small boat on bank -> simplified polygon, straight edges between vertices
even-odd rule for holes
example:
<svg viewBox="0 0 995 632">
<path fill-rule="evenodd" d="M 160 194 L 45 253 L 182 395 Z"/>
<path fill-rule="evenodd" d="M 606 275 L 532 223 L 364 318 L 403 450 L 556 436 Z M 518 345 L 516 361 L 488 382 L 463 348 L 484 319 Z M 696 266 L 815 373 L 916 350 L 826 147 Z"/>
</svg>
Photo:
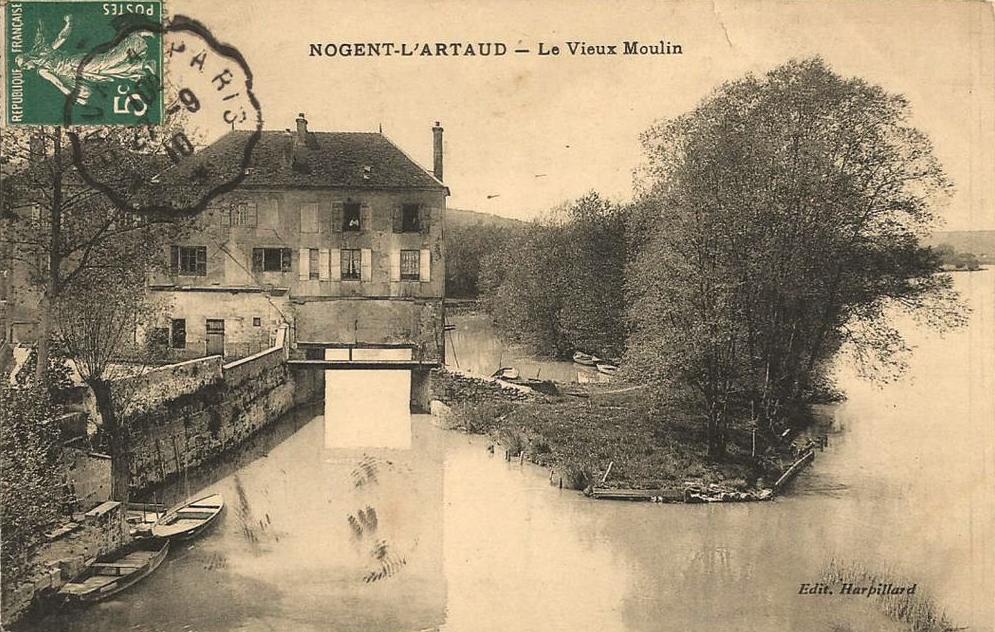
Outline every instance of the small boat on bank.
<svg viewBox="0 0 995 632">
<path fill-rule="evenodd" d="M 171 509 L 161 516 L 152 527 L 152 536 L 157 538 L 168 539 L 186 540 L 195 537 L 207 529 L 211 524 L 217 520 L 224 508 L 224 500 L 222 495 L 216 493 L 186 502 Z"/>
<path fill-rule="evenodd" d="M 502 367 L 493 373 L 490 377 L 510 381 L 516 381 L 521 377 L 518 369 L 511 367 Z"/>
<path fill-rule="evenodd" d="M 69 603 L 90 603 L 101 601 L 122 591 L 143 579 L 156 570 L 167 556 L 169 545 L 168 541 L 158 542 L 147 540 L 136 540 L 122 551 L 111 556 L 99 558 L 80 575 L 62 586 L 57 593 Z"/>
<path fill-rule="evenodd" d="M 598 372 L 606 375 L 613 376 L 618 373 L 619 369 L 616 365 L 605 363 L 599 363 L 595 365 Z"/>
<path fill-rule="evenodd" d="M 573 362 L 586 366 L 594 366 L 602 360 L 596 356 L 577 351 L 573 355 Z"/>
</svg>

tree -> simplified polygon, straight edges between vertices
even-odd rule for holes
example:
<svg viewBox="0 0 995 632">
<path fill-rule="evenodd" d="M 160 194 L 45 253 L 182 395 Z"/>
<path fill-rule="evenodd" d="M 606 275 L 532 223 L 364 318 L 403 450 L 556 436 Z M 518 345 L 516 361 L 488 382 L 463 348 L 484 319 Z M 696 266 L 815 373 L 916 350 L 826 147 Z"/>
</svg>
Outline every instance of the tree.
<svg viewBox="0 0 995 632">
<path fill-rule="evenodd" d="M 541 222 L 535 222 L 505 242 L 501 248 L 488 254 L 481 261 L 480 284 L 485 306 L 507 337 L 527 344 L 540 353 L 563 356 L 578 348 L 610 357 L 619 356 L 624 346 L 625 335 L 623 283 L 626 255 L 624 209 L 593 192 L 555 211 Z"/>
<path fill-rule="evenodd" d="M 62 295 L 72 291 L 73 283 L 90 272 L 118 271 L 125 274 L 132 269 L 146 269 L 154 264 L 162 242 L 178 228 L 177 217 L 138 216 L 116 207 L 99 191 L 85 183 L 74 166 L 73 151 L 62 127 L 34 127 L 29 130 L 7 130 L 0 140 L 0 196 L 3 227 L 0 245 L 10 253 L 11 264 L 27 271 L 27 287 L 15 288 L 21 292 L 37 293 L 39 324 L 37 347 L 37 377 L 40 382 L 42 369 L 47 366 L 53 332 L 52 322 L 54 306 Z M 127 182 L 136 179 L 141 168 L 150 168 L 157 158 L 150 151 L 136 152 L 129 146 L 131 131 L 125 130 L 91 132 L 94 150 L 135 158 L 116 163 L 116 170 L 101 175 Z"/>
<path fill-rule="evenodd" d="M 897 305 L 942 326 L 958 324 L 963 317 L 947 276 L 937 275 L 938 259 L 918 242 L 934 225 L 933 205 L 952 189 L 925 135 L 908 124 L 908 100 L 858 79 L 839 77 L 819 59 L 788 62 L 759 78 L 751 76 L 721 85 L 692 112 L 653 127 L 642 136 L 647 160 L 638 180 L 638 201 L 628 230 L 639 236 L 627 279 L 632 332 L 627 359 L 640 373 L 693 393 L 707 422 L 711 456 L 722 456 L 730 417 L 749 413 L 762 430 L 772 432 L 796 411 L 842 345 L 848 344 L 869 371 L 882 375 L 900 369 L 901 336 L 888 324 L 885 309 Z"/>
<path fill-rule="evenodd" d="M 115 498 L 126 499 L 127 465 L 126 432 L 119 433 L 108 383 L 110 361 L 126 347 L 125 333 L 135 330 L 140 315 L 148 311 L 144 282 L 147 273 L 164 264 L 162 244 L 173 240 L 187 225 L 175 217 L 139 216 L 116 207 L 101 193 L 85 183 L 77 172 L 63 129 L 56 127 L 13 131 L 3 135 L 3 183 L 3 244 L 13 265 L 26 272 L 24 286 L 16 289 L 22 299 L 33 294 L 38 296 L 39 329 L 37 343 L 35 383 L 43 383 L 43 369 L 49 366 L 53 341 L 66 343 L 61 353 L 74 362 L 82 377 L 94 390 L 115 464 Z M 103 151 L 117 147 L 130 154 L 128 131 L 101 133 L 99 139 Z M 121 168 L 116 178 L 135 178 L 135 165 L 147 165 L 156 159 L 147 153 L 137 155 L 133 165 Z"/>
<path fill-rule="evenodd" d="M 0 381 L 0 454 L 4 454 L 0 468 L 0 530 L 4 534 L 0 544 L 0 564 L 3 568 L 3 580 L 5 588 L 15 584 L 23 576 L 33 552 L 42 541 L 44 531 L 61 517 L 65 499 L 63 473 L 59 460 L 60 454 L 59 432 L 53 417 L 54 407 L 45 384 L 16 389 L 5 381 Z"/>
</svg>

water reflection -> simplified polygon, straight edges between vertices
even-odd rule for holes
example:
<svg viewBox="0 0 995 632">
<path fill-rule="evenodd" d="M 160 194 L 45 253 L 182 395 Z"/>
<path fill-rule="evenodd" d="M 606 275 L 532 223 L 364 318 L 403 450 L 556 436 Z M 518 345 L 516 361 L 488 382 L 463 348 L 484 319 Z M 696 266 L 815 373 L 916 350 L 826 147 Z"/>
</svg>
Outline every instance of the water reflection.
<svg viewBox="0 0 995 632">
<path fill-rule="evenodd" d="M 325 448 L 355 448 L 374 447 L 407 450 L 411 448 L 411 423 L 410 404 L 411 372 L 404 370 L 334 370 L 325 372 Z"/>
</svg>

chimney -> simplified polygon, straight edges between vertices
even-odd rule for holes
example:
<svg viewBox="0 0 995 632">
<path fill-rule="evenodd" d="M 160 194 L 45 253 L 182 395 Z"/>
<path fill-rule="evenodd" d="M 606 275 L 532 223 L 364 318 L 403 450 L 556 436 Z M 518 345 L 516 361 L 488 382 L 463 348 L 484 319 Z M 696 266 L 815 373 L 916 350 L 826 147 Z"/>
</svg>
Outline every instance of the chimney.
<svg viewBox="0 0 995 632">
<path fill-rule="evenodd" d="M 439 181 L 443 181 L 443 129 L 440 125 L 440 122 L 436 121 L 435 125 L 432 129 L 433 134 L 434 164 L 433 174 Z"/>
<path fill-rule="evenodd" d="M 307 122 L 304 113 L 300 113 L 296 120 L 297 128 L 297 135 L 296 139 L 297 143 L 303 146 L 307 144 L 307 133 L 308 135 Z"/>
</svg>

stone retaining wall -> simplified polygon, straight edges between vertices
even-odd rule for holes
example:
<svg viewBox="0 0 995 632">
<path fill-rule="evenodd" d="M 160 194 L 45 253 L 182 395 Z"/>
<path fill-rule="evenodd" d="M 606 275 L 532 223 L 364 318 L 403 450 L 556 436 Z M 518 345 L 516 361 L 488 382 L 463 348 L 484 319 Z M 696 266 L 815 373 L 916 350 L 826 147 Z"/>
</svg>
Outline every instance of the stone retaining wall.
<svg viewBox="0 0 995 632">
<path fill-rule="evenodd" d="M 286 348 L 276 347 L 222 367 L 220 380 L 207 381 L 198 389 L 159 401 L 127 417 L 126 421 L 131 429 L 131 489 L 139 491 L 174 478 L 186 469 L 201 465 L 243 442 L 262 428 L 300 405 L 321 399 L 324 391 L 324 372 L 304 369 L 291 369 L 286 363 Z"/>
</svg>

